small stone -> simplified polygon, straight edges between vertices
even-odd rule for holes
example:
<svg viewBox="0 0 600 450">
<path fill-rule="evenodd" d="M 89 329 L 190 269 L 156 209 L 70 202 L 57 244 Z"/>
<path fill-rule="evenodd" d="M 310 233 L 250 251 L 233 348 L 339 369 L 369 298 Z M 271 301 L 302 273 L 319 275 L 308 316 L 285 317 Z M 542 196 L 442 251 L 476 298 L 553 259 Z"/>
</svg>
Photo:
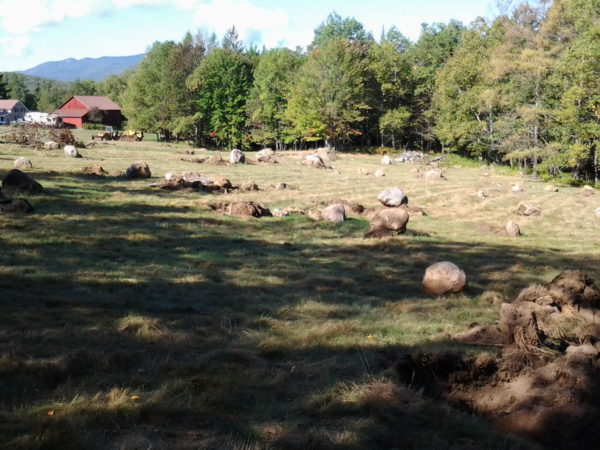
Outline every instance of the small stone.
<svg viewBox="0 0 600 450">
<path fill-rule="evenodd" d="M 390 165 L 392 164 L 392 160 L 387 154 L 382 157 L 381 162 L 382 165 Z"/>
<path fill-rule="evenodd" d="M 423 178 L 427 179 L 428 180 L 439 180 L 444 178 L 442 171 L 443 170 L 437 169 L 430 169 L 423 173 Z"/>
<path fill-rule="evenodd" d="M 279 190 L 283 190 L 288 188 L 289 187 L 288 184 L 281 182 L 275 185 L 275 189 Z"/>
<path fill-rule="evenodd" d="M 485 198 L 487 197 L 487 193 L 486 195 L 485 191 L 478 191 L 476 194 L 477 197 L 481 199 Z"/>
<path fill-rule="evenodd" d="M 556 186 L 552 185 L 547 185 L 544 189 L 544 191 L 549 192 L 558 192 L 558 188 Z"/>
<path fill-rule="evenodd" d="M 56 150 L 59 148 L 59 144 L 53 141 L 48 141 L 44 143 L 44 149 L 49 150 Z"/>
<path fill-rule="evenodd" d="M 516 183 L 514 184 L 513 184 L 511 188 L 512 192 L 523 192 L 524 190 L 524 189 L 520 184 Z"/>
<path fill-rule="evenodd" d="M 254 191 L 258 191 L 259 189 L 258 185 L 253 181 L 249 181 L 249 182 L 243 184 L 240 188 L 241 191 L 246 192 Z"/>
<path fill-rule="evenodd" d="M 377 170 L 374 174 L 375 177 L 383 177 L 385 176 L 385 172 L 384 171 L 380 169 L 381 170 Z"/>
<path fill-rule="evenodd" d="M 584 196 L 591 196 L 595 194 L 595 190 L 592 186 L 586 185 L 582 188 L 582 192 Z"/>
<path fill-rule="evenodd" d="M 594 212 L 597 217 L 600 217 L 600 207 L 596 208 Z"/>
<path fill-rule="evenodd" d="M 16 169 L 23 170 L 31 169 L 33 166 L 32 167 L 32 162 L 28 159 L 24 157 L 18 157 L 14 162 L 14 166 Z"/>
<path fill-rule="evenodd" d="M 508 221 L 505 227 L 505 228 L 507 235 L 515 237 L 521 235 L 520 227 L 517 223 L 513 221 Z"/>
</svg>

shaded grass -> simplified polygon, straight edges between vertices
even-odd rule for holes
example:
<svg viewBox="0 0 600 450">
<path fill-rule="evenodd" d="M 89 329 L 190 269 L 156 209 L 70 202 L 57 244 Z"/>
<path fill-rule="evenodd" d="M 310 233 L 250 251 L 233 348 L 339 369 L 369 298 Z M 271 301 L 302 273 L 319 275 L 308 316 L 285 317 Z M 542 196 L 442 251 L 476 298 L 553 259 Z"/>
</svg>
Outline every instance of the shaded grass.
<svg viewBox="0 0 600 450">
<path fill-rule="evenodd" d="M 212 167 L 181 162 L 181 147 L 156 144 L 126 145 L 117 142 L 85 150 L 83 162 L 10 146 L 0 147 L 0 174 L 8 170 L 17 156 L 26 155 L 34 161 L 33 175 L 47 188 L 45 194 L 30 198 L 37 212 L 28 216 L 0 217 L 0 440 L 10 448 L 424 448 L 515 448 L 532 446 L 489 429 L 483 421 L 442 407 L 412 391 L 396 387 L 387 371 L 401 350 L 457 348 L 467 352 L 481 352 L 450 342 L 448 335 L 474 324 L 494 322 L 499 303 L 530 283 L 546 282 L 564 268 L 582 268 L 598 279 L 597 223 L 589 210 L 596 202 L 570 187 L 549 195 L 539 183 L 495 173 L 482 177 L 478 168 L 447 168 L 447 182 L 429 183 L 419 178 L 414 165 L 387 167 L 384 180 L 358 175 L 360 168 L 377 168 L 377 156 L 346 155 L 334 164 L 342 173 L 305 169 L 291 153 L 274 166 Z M 210 214 L 207 204 L 216 196 L 182 192 L 167 193 L 148 187 L 145 181 L 128 181 L 117 177 L 93 178 L 80 175 L 81 166 L 100 163 L 108 170 L 122 170 L 135 159 L 147 160 L 156 177 L 167 171 L 197 170 L 211 177 L 226 176 L 237 184 L 253 178 L 263 190 L 255 193 L 233 193 L 218 199 L 263 201 L 268 207 L 308 207 L 341 198 L 374 207 L 379 190 L 396 184 L 407 190 L 412 204 L 424 207 L 430 216 L 412 218 L 409 227 L 431 234 L 376 240 L 362 239 L 369 223 L 359 217 L 338 225 L 297 217 L 244 220 Z M 425 266 L 438 260 L 453 260 L 469 274 L 470 287 L 466 294 L 439 300 L 423 297 L 419 285 Z M 522 199 L 540 205 L 542 217 L 522 219 L 526 237 L 519 239 L 473 231 L 476 224 L 502 225 Z M 525 182 L 527 191 L 518 197 L 509 191 L 512 181 Z M 282 180 L 298 187 L 280 191 L 268 187 Z M 491 192 L 488 198 L 480 201 L 473 194 L 483 186 Z"/>
</svg>

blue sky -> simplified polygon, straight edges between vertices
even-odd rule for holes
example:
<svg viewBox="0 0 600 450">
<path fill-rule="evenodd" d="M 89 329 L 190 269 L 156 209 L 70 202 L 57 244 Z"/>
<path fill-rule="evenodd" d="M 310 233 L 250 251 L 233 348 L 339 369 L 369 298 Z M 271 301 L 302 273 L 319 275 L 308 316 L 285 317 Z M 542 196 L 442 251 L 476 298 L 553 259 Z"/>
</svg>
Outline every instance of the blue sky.
<svg viewBox="0 0 600 450">
<path fill-rule="evenodd" d="M 328 1 L 310 0 L 298 1 L 250 0 L 0 0 L 0 71 L 24 70 L 44 62 L 73 58 L 132 55 L 142 53 L 155 41 L 180 40 L 186 32 L 201 29 L 221 35 L 234 24 L 243 39 L 269 48 L 277 46 L 306 46 L 312 39 L 313 30 L 334 10 L 344 17 L 353 16 L 378 38 L 382 28 L 395 25 L 412 40 L 417 40 L 422 23 L 446 22 L 454 18 L 467 24 L 478 16 L 490 17 L 493 13 L 493 0 L 464 0 L 457 2 L 446 0 L 340 0 Z"/>
</svg>

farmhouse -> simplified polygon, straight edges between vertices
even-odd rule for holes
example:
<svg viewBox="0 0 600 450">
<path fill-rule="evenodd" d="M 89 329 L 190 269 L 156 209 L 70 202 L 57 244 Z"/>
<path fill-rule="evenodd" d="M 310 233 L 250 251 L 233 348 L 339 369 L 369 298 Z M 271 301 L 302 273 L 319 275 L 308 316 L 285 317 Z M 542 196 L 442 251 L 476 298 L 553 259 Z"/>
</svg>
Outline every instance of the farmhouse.
<svg viewBox="0 0 600 450">
<path fill-rule="evenodd" d="M 8 124 L 19 121 L 23 120 L 25 114 L 29 111 L 27 107 L 22 103 L 18 100 L 0 100 L 0 124 Z"/>
<path fill-rule="evenodd" d="M 119 127 L 124 119 L 119 106 L 106 97 L 102 96 L 73 96 L 54 112 L 62 119 L 63 123 L 72 125 L 78 128 L 83 128 L 83 124 L 92 122 Z"/>
</svg>

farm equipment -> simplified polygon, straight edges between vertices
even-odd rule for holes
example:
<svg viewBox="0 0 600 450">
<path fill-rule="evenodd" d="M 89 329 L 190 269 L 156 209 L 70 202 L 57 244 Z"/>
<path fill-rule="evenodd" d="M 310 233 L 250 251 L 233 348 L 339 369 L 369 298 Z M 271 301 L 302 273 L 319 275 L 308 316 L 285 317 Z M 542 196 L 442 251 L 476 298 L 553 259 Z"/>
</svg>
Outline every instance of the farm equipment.
<svg viewBox="0 0 600 450">
<path fill-rule="evenodd" d="M 120 139 L 124 141 L 142 141 L 144 137 L 144 133 L 142 131 L 136 130 L 126 130 L 121 134 Z"/>
<path fill-rule="evenodd" d="M 103 132 L 99 132 L 97 135 L 92 136 L 92 140 L 98 139 L 103 140 L 119 140 L 120 136 L 118 132 L 113 130 L 113 126 L 107 126 Z"/>
</svg>

